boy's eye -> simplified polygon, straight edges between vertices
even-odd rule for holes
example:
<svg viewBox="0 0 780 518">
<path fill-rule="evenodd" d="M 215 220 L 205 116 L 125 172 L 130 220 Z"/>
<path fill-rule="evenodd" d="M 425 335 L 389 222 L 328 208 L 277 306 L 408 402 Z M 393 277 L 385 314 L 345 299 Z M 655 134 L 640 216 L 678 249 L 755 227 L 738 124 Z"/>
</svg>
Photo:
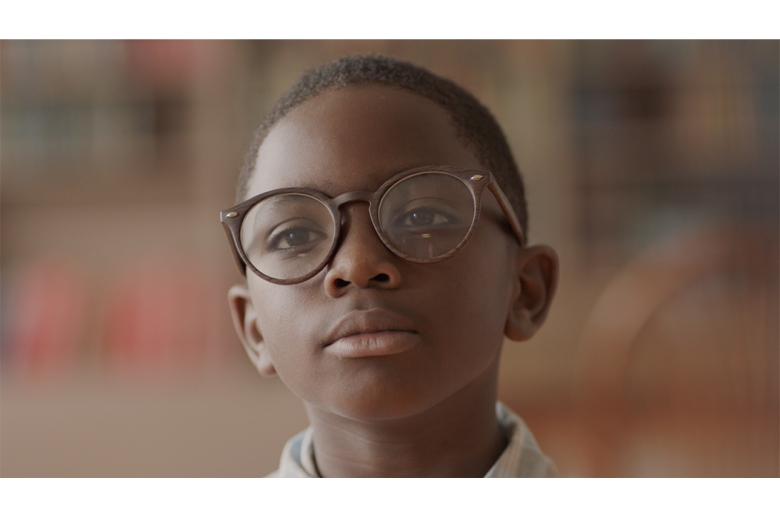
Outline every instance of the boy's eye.
<svg viewBox="0 0 780 518">
<path fill-rule="evenodd" d="M 307 243 L 310 241 L 312 232 L 308 229 L 298 228 L 293 229 L 287 230 L 279 237 L 281 238 L 276 241 L 282 244 L 277 248 L 288 248 L 302 245 Z"/>
<path fill-rule="evenodd" d="M 400 215 L 395 219 L 394 226 L 397 228 L 404 228 L 411 231 L 424 229 L 431 230 L 431 227 L 443 227 L 457 223 L 457 218 L 451 214 L 432 207 L 423 206 L 411 209 Z"/>
<path fill-rule="evenodd" d="M 272 233 L 269 239 L 268 246 L 269 251 L 299 251 L 303 253 L 318 245 L 327 238 L 326 234 L 309 226 L 295 225 L 297 226 L 287 226 Z"/>
</svg>

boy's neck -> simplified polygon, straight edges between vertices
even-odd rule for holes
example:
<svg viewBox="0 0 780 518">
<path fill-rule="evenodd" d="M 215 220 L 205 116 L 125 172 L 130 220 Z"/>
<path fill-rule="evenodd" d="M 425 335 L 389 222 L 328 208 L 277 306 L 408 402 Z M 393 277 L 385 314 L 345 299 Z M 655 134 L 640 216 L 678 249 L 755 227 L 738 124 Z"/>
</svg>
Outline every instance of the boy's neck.
<svg viewBox="0 0 780 518">
<path fill-rule="evenodd" d="M 499 425 L 495 408 L 497 393 L 497 365 L 457 393 L 422 413 L 404 418 L 372 421 L 363 421 L 339 416 L 307 404 L 307 409 L 314 433 L 314 449 L 317 466 L 322 477 L 483 477 L 506 448 L 507 441 Z"/>
</svg>

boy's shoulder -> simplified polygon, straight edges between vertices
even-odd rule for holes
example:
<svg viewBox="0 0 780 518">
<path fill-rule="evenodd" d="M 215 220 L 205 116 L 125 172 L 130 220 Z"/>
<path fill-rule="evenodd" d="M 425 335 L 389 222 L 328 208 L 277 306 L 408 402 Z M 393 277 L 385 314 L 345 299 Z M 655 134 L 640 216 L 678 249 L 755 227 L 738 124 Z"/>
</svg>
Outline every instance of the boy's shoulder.
<svg viewBox="0 0 780 518">
<path fill-rule="evenodd" d="M 496 402 L 496 409 L 498 420 L 507 438 L 508 443 L 502 454 L 485 476 L 485 478 L 548 477 L 557 477 L 557 471 L 552 461 L 541 452 L 535 439 L 525 423 L 520 417 L 500 402 Z M 292 478 L 320 478 L 314 455 L 312 428 L 308 428 L 290 439 L 285 446 L 281 457 L 279 469 L 267 477 Z"/>
</svg>

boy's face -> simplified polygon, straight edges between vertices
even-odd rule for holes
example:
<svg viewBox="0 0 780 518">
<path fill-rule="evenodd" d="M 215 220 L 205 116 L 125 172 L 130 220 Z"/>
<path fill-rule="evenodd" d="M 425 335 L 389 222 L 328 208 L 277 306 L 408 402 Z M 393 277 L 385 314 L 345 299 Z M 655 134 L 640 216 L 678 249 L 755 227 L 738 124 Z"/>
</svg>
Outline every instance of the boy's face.
<svg viewBox="0 0 780 518">
<path fill-rule="evenodd" d="M 231 292 L 232 306 L 246 344 L 261 359 L 261 371 L 277 373 L 288 387 L 310 405 L 338 415 L 360 419 L 404 417 L 420 413 L 475 384 L 494 383 L 508 313 L 521 288 L 516 273 L 516 258 L 521 252 L 516 240 L 500 223 L 504 215 L 491 193 L 483 195 L 483 210 L 476 231 L 465 247 L 445 262 L 418 265 L 395 256 L 382 243 L 371 225 L 367 203 L 357 202 L 342 206 L 343 226 L 341 242 L 331 262 L 313 278 L 296 285 L 274 285 L 247 271 L 248 296 Z M 418 166 L 447 165 L 465 169 L 484 169 L 474 155 L 457 137 L 448 114 L 435 103 L 417 94 L 385 86 L 369 85 L 326 91 L 298 106 L 275 125 L 260 148 L 248 196 L 279 188 L 308 186 L 334 197 L 348 191 L 374 191 L 393 174 Z M 333 343 L 333 337 L 356 332 L 348 339 Z"/>
</svg>

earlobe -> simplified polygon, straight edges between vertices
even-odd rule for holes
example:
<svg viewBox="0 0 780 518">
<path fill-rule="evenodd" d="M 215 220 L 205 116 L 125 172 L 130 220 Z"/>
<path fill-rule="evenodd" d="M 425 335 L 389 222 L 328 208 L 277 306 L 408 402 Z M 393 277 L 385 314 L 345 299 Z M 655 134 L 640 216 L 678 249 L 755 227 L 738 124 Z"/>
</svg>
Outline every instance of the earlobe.
<svg viewBox="0 0 780 518">
<path fill-rule="evenodd" d="M 238 284 L 230 288 L 228 294 L 228 300 L 235 329 L 250 359 L 262 376 L 273 376 L 276 372 L 261 332 L 258 326 L 256 310 L 253 305 L 247 285 Z"/>
<path fill-rule="evenodd" d="M 557 286 L 559 271 L 559 261 L 556 252 L 545 244 L 520 249 L 516 258 L 515 267 L 515 291 L 512 296 L 505 326 L 505 334 L 510 340 L 521 341 L 530 339 L 539 329 L 545 320 Z"/>
</svg>

